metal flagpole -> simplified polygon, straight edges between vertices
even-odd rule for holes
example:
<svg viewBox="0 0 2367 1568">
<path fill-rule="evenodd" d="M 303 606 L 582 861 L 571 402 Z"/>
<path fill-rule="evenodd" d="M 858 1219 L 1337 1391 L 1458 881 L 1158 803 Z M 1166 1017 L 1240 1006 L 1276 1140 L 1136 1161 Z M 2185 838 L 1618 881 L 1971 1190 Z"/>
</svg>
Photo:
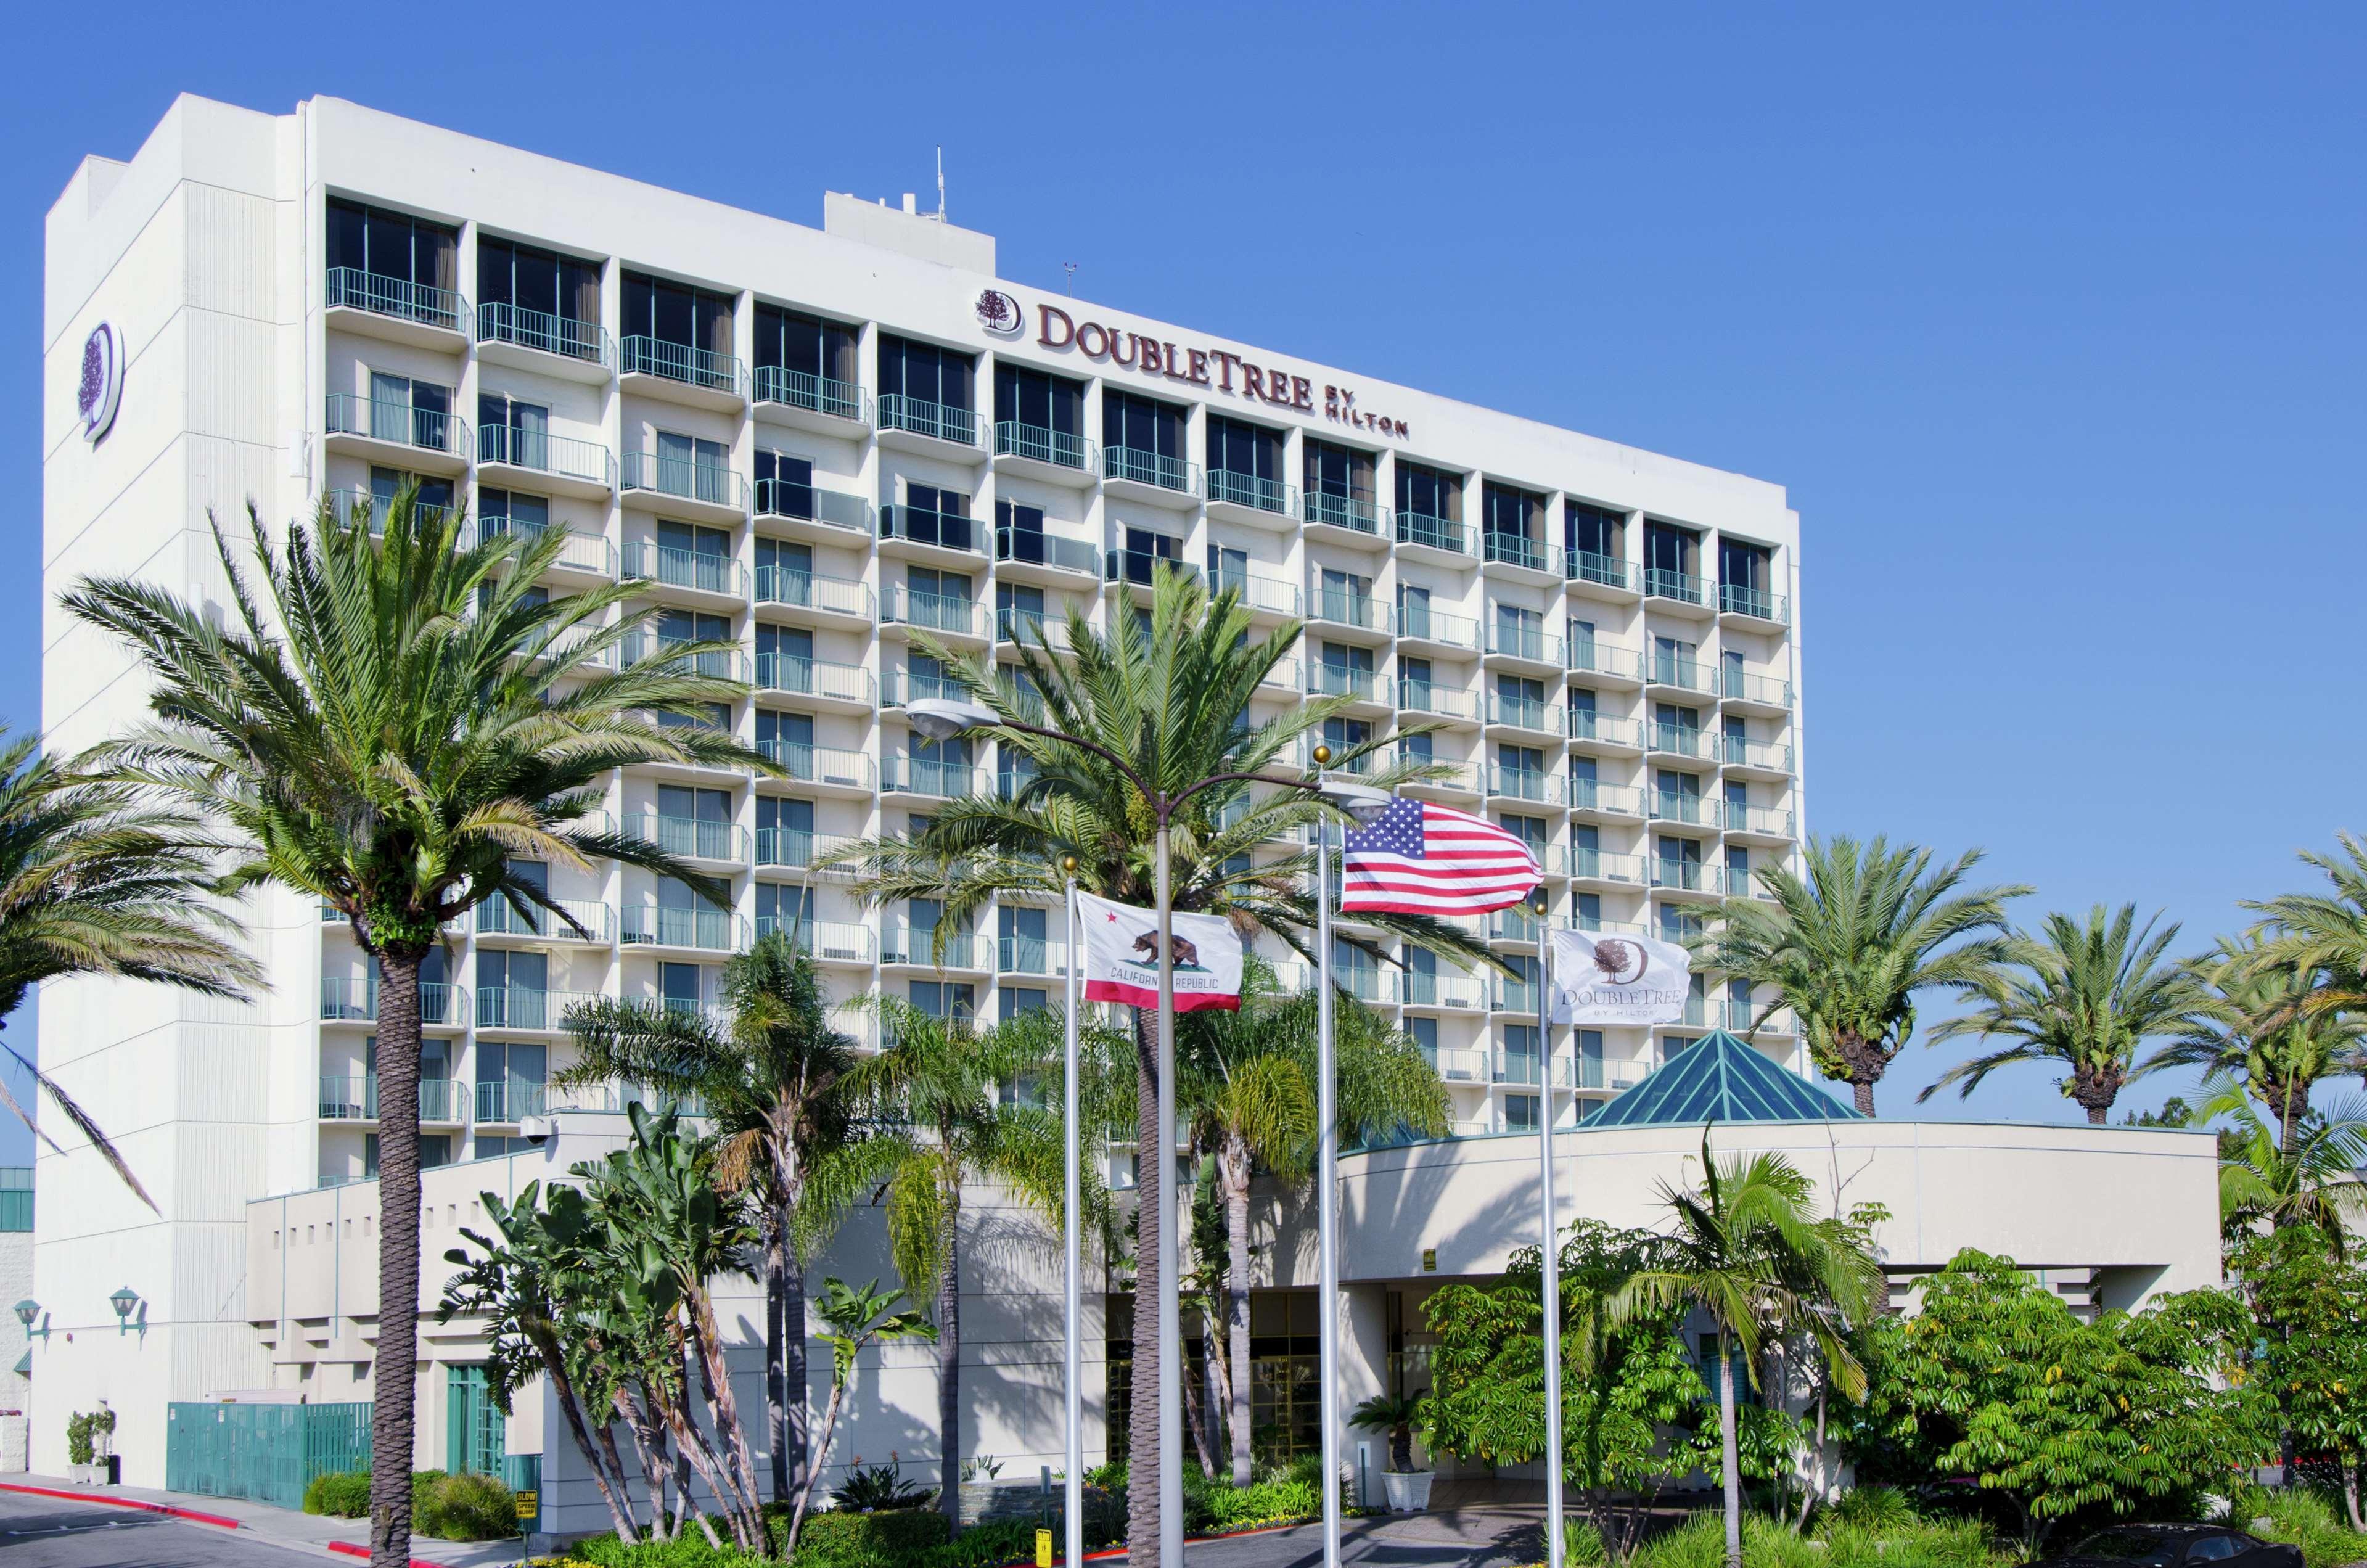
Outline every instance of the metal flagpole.
<svg viewBox="0 0 2367 1568">
<path fill-rule="evenodd" d="M 1561 1327 L 1558 1299 L 1558 1265 L 1554 1168 L 1554 1105 L 1552 1079 L 1552 928 L 1546 917 L 1550 900 L 1540 888 L 1537 899 L 1540 954 L 1538 1011 L 1540 1081 L 1540 1208 L 1546 1432 L 1547 1568 L 1564 1568 L 1566 1547 L 1563 1528 L 1563 1463 L 1561 1369 Z"/>
<path fill-rule="evenodd" d="M 1332 904 L 1329 857 L 1330 823 L 1319 815 L 1317 822 L 1317 858 L 1319 1038 L 1318 1080 L 1319 1142 L 1319 1237 L 1320 1457 L 1322 1471 L 1323 1562 L 1326 1568 L 1340 1568 L 1342 1544 L 1339 1435 L 1338 1274 L 1336 1247 L 1338 1136 L 1335 1095 L 1334 998 L 1332 981 Z M 1322 776 L 1319 756 L 1319 788 Z"/>
<path fill-rule="evenodd" d="M 1081 1143 L 1079 1074 L 1080 934 L 1076 903 L 1075 859 L 1065 859 L 1064 942 L 1066 949 L 1066 1007 L 1064 1050 L 1064 1089 L 1065 1440 L 1064 1561 L 1070 1568 L 1077 1568 L 1083 1559 L 1082 1392 L 1081 1388 Z"/>
<path fill-rule="evenodd" d="M 1159 1003 L 1156 1050 L 1159 1166 L 1156 1186 L 1159 1274 L 1158 1323 L 1160 1350 L 1158 1370 L 1160 1480 L 1160 1568 L 1184 1568 L 1183 1537 L 1180 1300 L 1177 1274 L 1179 1256 L 1175 1152 L 1172 1146 L 1175 1133 L 1174 1028 L 1172 895 L 1167 815 L 1163 797 L 1156 841 L 1156 896 L 1159 925 Z"/>
</svg>

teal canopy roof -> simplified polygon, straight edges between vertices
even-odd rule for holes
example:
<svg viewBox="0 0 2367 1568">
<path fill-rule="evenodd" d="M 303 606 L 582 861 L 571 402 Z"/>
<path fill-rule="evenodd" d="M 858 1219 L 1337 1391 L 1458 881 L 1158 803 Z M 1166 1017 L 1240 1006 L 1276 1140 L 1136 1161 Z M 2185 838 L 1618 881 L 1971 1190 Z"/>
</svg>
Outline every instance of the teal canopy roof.
<svg viewBox="0 0 2367 1568">
<path fill-rule="evenodd" d="M 1681 1051 L 1637 1085 L 1583 1119 L 1581 1127 L 1695 1125 L 1708 1123 L 1862 1119 L 1858 1112 L 1784 1069 L 1731 1033 L 1719 1028 Z"/>
</svg>

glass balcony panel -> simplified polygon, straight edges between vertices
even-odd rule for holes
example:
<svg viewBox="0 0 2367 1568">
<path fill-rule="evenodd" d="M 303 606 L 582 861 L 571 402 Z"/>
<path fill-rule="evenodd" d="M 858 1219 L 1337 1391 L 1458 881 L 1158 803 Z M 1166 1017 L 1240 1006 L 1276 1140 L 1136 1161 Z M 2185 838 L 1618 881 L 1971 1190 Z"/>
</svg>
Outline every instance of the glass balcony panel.
<svg viewBox="0 0 2367 1568">
<path fill-rule="evenodd" d="M 855 532 L 869 533 L 871 527 L 871 506 L 862 496 L 776 478 L 758 481 L 753 487 L 756 515 L 818 522 Z"/>
<path fill-rule="evenodd" d="M 955 551 L 972 551 L 979 550 L 976 519 L 966 515 L 899 505 L 880 508 L 880 536 Z"/>
<path fill-rule="evenodd" d="M 1036 564 L 1091 574 L 1095 571 L 1098 551 L 1091 542 L 1041 532 L 1013 528 L 998 528 L 995 533 L 997 560 Z"/>
</svg>

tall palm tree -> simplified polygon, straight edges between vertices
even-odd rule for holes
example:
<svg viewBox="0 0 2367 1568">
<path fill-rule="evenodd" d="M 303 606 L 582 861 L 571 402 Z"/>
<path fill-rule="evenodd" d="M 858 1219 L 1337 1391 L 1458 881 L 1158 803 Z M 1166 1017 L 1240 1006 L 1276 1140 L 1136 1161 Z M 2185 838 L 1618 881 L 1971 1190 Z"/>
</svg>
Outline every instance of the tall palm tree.
<svg viewBox="0 0 2367 1568">
<path fill-rule="evenodd" d="M 1840 836 L 1811 840 L 1804 854 L 1805 875 L 1777 865 L 1758 871 L 1763 897 L 1727 897 L 1716 929 L 1698 945 L 1709 966 L 1773 993 L 1769 1006 L 1792 1006 L 1815 1062 L 1826 1077 L 1850 1082 L 1859 1113 L 1874 1114 L 1874 1086 L 1914 1034 L 1916 994 L 1933 990 L 1988 994 L 1997 988 L 1999 966 L 2006 956 L 2004 902 L 2032 890 L 2016 885 L 1965 888 L 1965 878 L 1982 857 L 1976 848 L 1935 869 L 1929 848 Z"/>
<path fill-rule="evenodd" d="M 2111 914 L 2099 903 L 2081 923 L 2059 912 L 2046 916 L 2041 939 L 2016 933 L 2005 945 L 2004 960 L 2013 969 L 1974 1011 L 1944 1021 L 1933 1033 L 1933 1042 L 1962 1037 L 2008 1040 L 2010 1044 L 1952 1066 L 1917 1097 L 1920 1103 L 1952 1083 L 1967 1097 L 1991 1072 L 2011 1063 L 2044 1062 L 2068 1068 L 2062 1092 L 2083 1108 L 2090 1124 L 2103 1125 L 2122 1086 L 2171 1062 L 2168 1048 L 2140 1062 L 2138 1053 L 2145 1041 L 2192 1029 L 2214 1006 L 2210 991 L 2189 964 L 2163 958 L 2180 928 L 2174 923 L 2157 932 L 2151 919 L 2140 929 L 2130 903 Z"/>
<path fill-rule="evenodd" d="M 1304 846 L 1307 828 L 1340 815 L 1299 790 L 1273 790 L 1218 776 L 1297 773 L 1293 758 L 1354 699 L 1347 696 L 1312 697 L 1258 724 L 1247 719 L 1253 697 L 1299 642 L 1300 623 L 1288 621 L 1260 637 L 1234 590 L 1210 599 L 1195 576 L 1160 567 L 1149 616 L 1116 601 L 1106 632 L 1072 610 L 1061 660 L 1023 640 L 1018 674 L 1007 678 L 921 634 L 915 640 L 997 716 L 1080 738 L 1103 750 L 1005 728 L 991 737 L 1024 767 L 1014 789 L 940 803 L 917 836 L 870 839 L 833 858 L 858 869 L 861 894 L 876 905 L 911 898 L 942 900 L 941 940 L 1002 895 L 1062 896 L 1064 858 L 1074 857 L 1082 891 L 1142 907 L 1155 902 L 1155 809 L 1141 786 L 1172 798 L 1199 788 L 1171 817 L 1170 879 L 1174 908 L 1226 915 L 1243 932 L 1266 932 L 1307 957 L 1316 919 L 1310 849 L 1255 864 L 1253 852 L 1281 842 Z M 1157 1313 L 1135 1312 L 1132 1366 L 1142 1369 L 1129 1411 L 1129 1530 L 1136 1564 L 1155 1561 L 1161 1524 L 1160 1408 L 1150 1369 L 1161 1357 Z M 1166 1141 L 1159 1127 L 1153 1012 L 1136 1009 L 1138 1190 L 1155 1192 Z M 1494 963 L 1482 944 L 1428 916 L 1374 915 L 1368 921 L 1467 964 Z M 1147 1204 L 1137 1216 L 1136 1301 L 1152 1302 L 1161 1293 L 1159 1215 Z M 1442 775 L 1439 766 L 1400 762 L 1363 775 L 1378 789 Z M 1384 742 L 1381 736 L 1333 757 L 1333 767 L 1365 767 Z"/>
<path fill-rule="evenodd" d="M 1742 1568 L 1741 1506 L 1735 1369 L 1738 1359 L 1756 1386 L 1761 1345 L 1772 1336 L 1803 1335 L 1817 1345 L 1834 1386 L 1852 1400 L 1863 1396 L 1867 1380 L 1849 1336 L 1884 1300 L 1881 1271 L 1859 1231 L 1839 1218 L 1817 1218 L 1809 1180 L 1778 1153 L 1714 1160 L 1706 1128 L 1702 1151 L 1704 1182 L 1699 1191 L 1662 1184 L 1659 1196 L 1671 1221 L 1668 1254 L 1659 1266 L 1635 1273 L 1611 1296 L 1605 1315 L 1616 1326 L 1677 1305 L 1699 1311 L 1716 1324 L 1719 1365 L 1717 1378 L 1727 1568 Z"/>
<path fill-rule="evenodd" d="M 1319 998 L 1311 993 L 1280 994 L 1271 969 L 1251 960 L 1240 1012 L 1194 1012 L 1179 1029 L 1179 1055 L 1189 1067 L 1194 1142 L 1210 1154 L 1225 1214 L 1229 1415 L 1233 1484 L 1247 1487 L 1252 1481 L 1250 1332 L 1250 1210 L 1252 1175 L 1261 1167 L 1285 1187 L 1303 1186 L 1316 1164 L 1319 1126 L 1317 1074 Z M 1445 1088 L 1413 1042 L 1353 996 L 1341 996 L 1334 1007 L 1335 1076 L 1340 1138 L 1344 1147 L 1399 1134 L 1440 1136 L 1450 1123 Z"/>
<path fill-rule="evenodd" d="M 1061 1041 L 1059 1016 L 1044 1011 L 1020 1015 L 987 1029 L 976 1029 L 966 1017 L 935 1015 L 902 999 L 878 994 L 862 1004 L 881 1024 L 882 1049 L 849 1070 L 843 1085 L 847 1100 L 876 1119 L 899 1120 L 917 1135 L 878 1139 L 878 1148 L 897 1151 L 892 1164 L 885 1164 L 887 1220 L 893 1260 L 916 1300 L 934 1288 L 939 1378 L 940 1506 L 957 1528 L 962 1455 L 960 1434 L 960 1232 L 963 1184 L 981 1180 L 1002 1187 L 1057 1226 L 1066 1205 L 1061 1112 L 1031 1102 L 1038 1077 L 1057 1062 Z M 1105 1221 L 1108 1201 L 1088 1172 L 1082 1198 L 1085 1215 Z"/>
<path fill-rule="evenodd" d="M 2324 874 L 2330 889 L 2322 894 L 2290 893 L 2244 905 L 2262 915 L 2278 959 L 2305 973 L 2322 974 L 2322 981 L 2303 1006 L 2307 1013 L 2367 1013 L 2367 840 L 2342 832 L 2339 856 L 2304 851 L 2300 858 Z"/>
<path fill-rule="evenodd" d="M 85 579 L 62 600 L 68 613 L 125 642 L 153 679 L 153 721 L 106 750 L 121 776 L 176 798 L 231 839 L 227 888 L 275 882 L 337 912 L 379 969 L 379 1335 L 373 1426 L 372 1554 L 378 1568 L 401 1568 L 408 1560 L 418 1280 L 420 971 L 442 926 L 490 897 L 580 926 L 511 858 L 527 855 L 574 866 L 614 860 L 674 877 L 718 902 L 724 890 L 647 841 L 615 835 L 594 817 L 612 769 L 655 761 L 772 767 L 703 719 L 745 687 L 697 670 L 696 658 L 728 645 L 686 642 L 605 674 L 652 610 L 604 618 L 635 590 L 624 583 L 547 601 L 537 584 L 567 546 L 563 529 L 532 541 L 504 532 L 464 547 L 459 511 L 415 506 L 415 485 L 395 497 L 376 540 L 366 506 L 340 517 L 330 501 L 277 546 L 250 508 L 251 562 L 214 530 L 232 613 L 219 629 L 205 609 L 136 579 Z M 661 713 L 695 721 L 667 727 Z"/>
<path fill-rule="evenodd" d="M 563 1086 L 624 1080 L 669 1097 L 697 1100 L 722 1139 L 718 1168 L 728 1190 L 754 1195 L 766 1285 L 766 1394 L 772 1494 L 786 1500 L 801 1487 L 809 1460 L 806 1267 L 822 1236 L 800 1218 L 817 1166 L 845 1156 L 850 1117 L 834 1086 L 855 1061 L 854 1041 L 834 1028 L 812 963 L 786 932 L 771 931 L 723 968 L 724 1017 L 616 998 L 599 998 L 573 1009 L 565 1021 L 578 1049 L 578 1061 L 553 1079 Z"/>
<path fill-rule="evenodd" d="M 162 983 L 211 995 L 232 996 L 263 978 L 259 965 L 232 941 L 237 925 L 207 897 L 216 883 L 192 820 L 141 800 L 132 787 L 41 754 L 37 734 L 0 744 L 0 1024 L 44 981 L 74 974 L 117 976 Z M 156 1207 L 112 1142 L 56 1080 L 12 1046 L 2 1046 L 141 1200 Z M 64 1152 L 0 1080 L 0 1100 L 54 1151 Z"/>
<path fill-rule="evenodd" d="M 2284 960 L 2282 950 L 2265 930 L 2256 929 L 2239 939 L 2222 937 L 2215 951 L 2197 966 L 2213 994 L 2210 1006 L 2183 1036 L 2169 1044 L 2154 1060 L 2161 1065 L 2198 1066 L 2212 1074 L 2235 1074 L 2279 1120 L 2281 1144 L 2294 1147 L 2310 1118 L 2315 1086 L 2327 1077 L 2367 1072 L 2367 1050 L 2361 1044 L 2362 1015 L 2312 1007 L 2323 971 L 2305 971 Z"/>
<path fill-rule="evenodd" d="M 2197 1123 L 2226 1120 L 2221 1134 L 2219 1186 L 2223 1229 L 2231 1240 L 2265 1224 L 2274 1231 L 2299 1226 L 2319 1231 L 2339 1256 L 2347 1252 L 2350 1230 L 2367 1219 L 2367 1188 L 2357 1174 L 2367 1162 L 2367 1105 L 2351 1096 L 2311 1113 L 2293 1130 L 2283 1130 L 2262 1115 L 2240 1081 L 2224 1073 L 2205 1080 Z"/>
</svg>

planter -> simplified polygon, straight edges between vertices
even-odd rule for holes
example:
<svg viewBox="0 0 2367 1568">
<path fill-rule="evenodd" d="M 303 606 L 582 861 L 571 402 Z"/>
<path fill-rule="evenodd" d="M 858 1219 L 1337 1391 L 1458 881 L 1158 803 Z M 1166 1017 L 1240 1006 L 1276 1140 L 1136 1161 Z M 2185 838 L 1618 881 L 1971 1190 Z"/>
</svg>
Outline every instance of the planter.
<svg viewBox="0 0 2367 1568">
<path fill-rule="evenodd" d="M 1407 1472 L 1385 1471 L 1383 1477 L 1387 1506 L 1390 1512 L 1420 1512 L 1427 1509 L 1434 1471 Z"/>
<path fill-rule="evenodd" d="M 70 1478 L 77 1485 L 90 1486 L 103 1484 L 105 1472 L 102 1465 L 93 1462 L 69 1464 Z"/>
</svg>

